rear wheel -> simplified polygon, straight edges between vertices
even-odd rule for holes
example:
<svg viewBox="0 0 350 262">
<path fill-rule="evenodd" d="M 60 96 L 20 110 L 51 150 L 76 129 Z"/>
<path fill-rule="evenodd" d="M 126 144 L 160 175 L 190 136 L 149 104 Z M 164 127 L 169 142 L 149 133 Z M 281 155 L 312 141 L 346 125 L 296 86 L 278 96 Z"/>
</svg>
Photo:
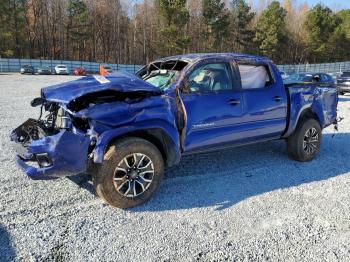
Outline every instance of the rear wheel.
<svg viewBox="0 0 350 262">
<path fill-rule="evenodd" d="M 93 175 L 93 181 L 97 194 L 110 205 L 120 208 L 128 208 L 136 206 L 143 203 L 149 199 L 158 188 L 163 177 L 164 169 L 164 164 L 162 156 L 158 149 L 151 143 L 143 139 L 130 137 L 119 141 L 110 147 L 105 155 L 104 162 L 98 167 Z"/>
<path fill-rule="evenodd" d="M 320 150 L 321 141 L 322 135 L 322 131 L 320 126 L 318 122 L 314 119 L 302 119 L 298 124 L 294 132 L 288 139 L 288 150 L 289 156 L 295 160 L 303 162 L 310 161 L 314 159 L 318 154 Z"/>
</svg>

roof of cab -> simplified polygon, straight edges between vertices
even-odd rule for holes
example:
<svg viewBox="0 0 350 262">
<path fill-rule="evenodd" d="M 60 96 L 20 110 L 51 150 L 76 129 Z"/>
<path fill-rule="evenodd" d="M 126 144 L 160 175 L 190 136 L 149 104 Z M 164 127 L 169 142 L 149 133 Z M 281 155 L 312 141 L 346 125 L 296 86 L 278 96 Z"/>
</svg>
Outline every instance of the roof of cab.
<svg viewBox="0 0 350 262">
<path fill-rule="evenodd" d="M 204 59 L 214 58 L 225 57 L 229 57 L 235 59 L 250 59 L 262 61 L 269 61 L 271 60 L 265 57 L 258 56 L 246 54 L 230 53 L 193 53 L 191 54 L 186 54 L 167 57 L 156 60 L 155 62 L 167 61 L 172 60 L 182 60 L 187 62 L 191 62 Z"/>
</svg>

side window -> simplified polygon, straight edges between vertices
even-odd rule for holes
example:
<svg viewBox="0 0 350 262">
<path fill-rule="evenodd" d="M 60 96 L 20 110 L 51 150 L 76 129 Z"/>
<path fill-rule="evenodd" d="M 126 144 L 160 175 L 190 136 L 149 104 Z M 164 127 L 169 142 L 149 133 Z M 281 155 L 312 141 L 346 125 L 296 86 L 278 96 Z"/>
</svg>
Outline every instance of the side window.
<svg viewBox="0 0 350 262">
<path fill-rule="evenodd" d="M 192 92 L 204 92 L 213 91 L 232 90 L 232 84 L 230 74 L 230 67 L 228 63 L 214 63 L 202 65 L 197 68 L 191 72 L 187 79 L 189 87 Z"/>
<path fill-rule="evenodd" d="M 273 80 L 269 71 L 268 67 L 263 65 L 253 65 L 239 64 L 238 66 L 241 78 L 242 88 L 243 89 L 257 89 L 264 88 L 272 84 Z"/>
</svg>

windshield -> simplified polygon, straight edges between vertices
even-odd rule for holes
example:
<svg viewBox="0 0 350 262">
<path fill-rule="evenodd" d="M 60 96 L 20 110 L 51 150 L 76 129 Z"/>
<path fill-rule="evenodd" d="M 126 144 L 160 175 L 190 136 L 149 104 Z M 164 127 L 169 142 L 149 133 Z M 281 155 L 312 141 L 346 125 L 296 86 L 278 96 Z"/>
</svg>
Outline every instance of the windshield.
<svg viewBox="0 0 350 262">
<path fill-rule="evenodd" d="M 65 66 L 57 66 L 57 68 L 64 69 L 67 67 Z"/>
<path fill-rule="evenodd" d="M 145 66 L 139 70 L 136 74 L 140 78 L 158 88 L 163 91 L 168 88 L 173 84 L 177 77 L 180 73 L 188 64 L 188 62 L 177 59 L 169 59 L 171 60 L 153 62 Z"/>
<path fill-rule="evenodd" d="M 157 87 L 162 90 L 164 90 L 168 88 L 173 82 L 175 78 L 176 74 L 175 72 L 169 72 L 163 73 L 160 72 L 153 74 L 145 79 L 145 81 Z"/>
<path fill-rule="evenodd" d="M 291 81 L 295 81 L 308 82 L 312 82 L 313 77 L 311 76 L 313 75 L 307 74 L 295 74 L 293 75 L 292 75 L 286 80 Z"/>
</svg>

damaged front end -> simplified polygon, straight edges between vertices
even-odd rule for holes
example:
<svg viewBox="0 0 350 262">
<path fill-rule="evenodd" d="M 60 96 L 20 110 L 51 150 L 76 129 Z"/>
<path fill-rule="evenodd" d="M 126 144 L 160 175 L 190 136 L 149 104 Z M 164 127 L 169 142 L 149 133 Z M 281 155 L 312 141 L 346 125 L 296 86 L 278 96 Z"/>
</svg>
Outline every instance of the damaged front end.
<svg viewBox="0 0 350 262">
<path fill-rule="evenodd" d="M 178 135 L 173 112 L 172 99 L 165 95 L 156 87 L 135 76 L 125 73 L 119 73 L 106 77 L 87 77 L 74 81 L 42 89 L 40 98 L 34 99 L 31 104 L 34 107 L 41 107 L 39 120 L 29 119 L 11 132 L 11 140 L 16 142 L 17 154 L 16 159 L 17 163 L 31 179 L 51 179 L 83 173 L 89 170 L 94 163 L 102 163 L 104 153 L 111 140 L 131 132 L 146 130 L 150 132 L 156 128 L 161 128 L 171 134 L 171 140 L 174 148 L 178 148 Z M 173 154 L 175 160 L 179 159 L 179 153 Z"/>
<path fill-rule="evenodd" d="M 85 171 L 87 166 L 88 156 L 87 154 L 90 143 L 90 138 L 83 133 L 79 133 L 76 129 L 73 128 L 69 117 L 67 113 L 55 103 L 50 103 L 41 106 L 46 107 L 48 114 L 45 119 L 29 119 L 11 132 L 11 140 L 16 142 L 17 153 L 16 160 L 17 164 L 21 167 L 28 176 L 33 179 L 50 179 L 77 174 Z"/>
</svg>

